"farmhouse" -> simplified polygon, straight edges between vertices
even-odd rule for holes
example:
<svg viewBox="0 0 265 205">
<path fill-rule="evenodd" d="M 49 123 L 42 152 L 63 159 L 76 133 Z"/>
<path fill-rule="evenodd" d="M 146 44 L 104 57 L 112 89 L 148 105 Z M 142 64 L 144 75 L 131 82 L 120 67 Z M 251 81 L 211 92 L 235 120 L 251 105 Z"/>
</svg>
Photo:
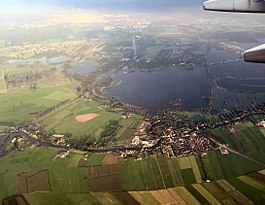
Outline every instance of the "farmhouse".
<svg viewBox="0 0 265 205">
<path fill-rule="evenodd" d="M 65 145 L 66 143 L 66 139 L 64 135 L 56 134 L 55 134 L 50 137 L 51 143 L 59 145 Z"/>
<path fill-rule="evenodd" d="M 257 124 L 259 127 L 264 127 L 265 129 L 265 121 L 264 120 L 260 122 Z"/>
</svg>

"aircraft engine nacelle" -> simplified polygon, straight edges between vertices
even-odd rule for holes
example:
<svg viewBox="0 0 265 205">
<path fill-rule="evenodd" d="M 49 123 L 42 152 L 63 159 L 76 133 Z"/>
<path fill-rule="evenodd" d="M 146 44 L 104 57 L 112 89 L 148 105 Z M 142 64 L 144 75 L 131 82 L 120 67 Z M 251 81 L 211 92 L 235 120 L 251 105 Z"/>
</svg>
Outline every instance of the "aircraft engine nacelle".
<svg viewBox="0 0 265 205">
<path fill-rule="evenodd" d="M 258 13 L 265 13 L 265 0 L 209 0 L 205 2 L 204 3 L 204 8 L 205 10 L 214 11 L 233 12 L 237 12 Z"/>
<path fill-rule="evenodd" d="M 264 44 L 260 46 L 258 46 L 256 47 L 248 50 L 244 52 L 244 60 L 247 62 L 264 63 L 265 63 L 265 44 Z"/>
</svg>

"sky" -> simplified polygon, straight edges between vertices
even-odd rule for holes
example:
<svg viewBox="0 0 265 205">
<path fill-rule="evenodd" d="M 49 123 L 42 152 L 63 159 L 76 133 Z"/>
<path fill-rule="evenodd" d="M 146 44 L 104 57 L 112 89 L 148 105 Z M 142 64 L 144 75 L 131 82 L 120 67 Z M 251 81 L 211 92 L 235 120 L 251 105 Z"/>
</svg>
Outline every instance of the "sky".
<svg viewBox="0 0 265 205">
<path fill-rule="evenodd" d="M 159 15 L 163 15 L 167 13 L 181 13 L 181 9 L 188 9 L 190 13 L 195 13 L 191 10 L 196 9 L 199 11 L 202 11 L 202 4 L 204 0 L 0 0 L 0 20 L 9 21 L 15 21 L 14 20 L 21 22 L 21 21 L 26 22 L 33 20 L 42 16 L 53 15 L 59 12 L 59 10 L 69 12 L 69 10 L 83 9 L 92 11 L 97 12 L 134 13 L 150 13 Z"/>
<path fill-rule="evenodd" d="M 79 8 L 93 8 L 126 9 L 149 10 L 165 9 L 170 8 L 174 8 L 182 6 L 186 6 L 188 7 L 198 5 L 196 6 L 202 5 L 203 0 L 43 0 L 39 1 L 35 0 L 0 0 L 1 4 L 12 5 L 16 5 L 39 6 L 47 5 L 52 6 L 59 6 Z"/>
</svg>

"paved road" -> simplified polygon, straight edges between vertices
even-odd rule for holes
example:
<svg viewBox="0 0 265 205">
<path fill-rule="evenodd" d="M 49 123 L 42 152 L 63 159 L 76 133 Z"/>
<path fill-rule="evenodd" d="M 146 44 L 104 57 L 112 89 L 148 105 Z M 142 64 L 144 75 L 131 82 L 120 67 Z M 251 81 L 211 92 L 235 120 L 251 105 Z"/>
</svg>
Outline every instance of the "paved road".
<svg viewBox="0 0 265 205">
<path fill-rule="evenodd" d="M 215 143 L 219 146 L 224 148 L 230 152 L 240 156 L 247 159 L 260 165 L 264 167 L 265 167 L 265 164 L 262 163 L 243 154 L 225 145 L 220 143 L 208 135 L 205 135 L 205 137 L 206 137 Z"/>
</svg>

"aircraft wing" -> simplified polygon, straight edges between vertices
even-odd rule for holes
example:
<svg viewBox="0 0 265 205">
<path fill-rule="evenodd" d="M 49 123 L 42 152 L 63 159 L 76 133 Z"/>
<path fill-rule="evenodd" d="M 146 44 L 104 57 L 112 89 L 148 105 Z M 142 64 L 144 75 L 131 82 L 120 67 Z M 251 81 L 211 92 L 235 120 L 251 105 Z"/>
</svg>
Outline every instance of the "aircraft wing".
<svg viewBox="0 0 265 205">
<path fill-rule="evenodd" d="M 230 12 L 234 12 L 255 13 L 265 13 L 265 0 L 209 0 L 203 3 L 204 10 L 213 11 Z M 265 44 L 262 45 L 248 50 L 243 53 L 244 59 L 246 62 L 265 63 Z"/>
<path fill-rule="evenodd" d="M 214 11 L 231 12 L 235 12 L 254 13 L 265 13 L 265 0 L 209 0 L 205 2 L 204 3 L 204 9 L 210 11 Z"/>
</svg>

